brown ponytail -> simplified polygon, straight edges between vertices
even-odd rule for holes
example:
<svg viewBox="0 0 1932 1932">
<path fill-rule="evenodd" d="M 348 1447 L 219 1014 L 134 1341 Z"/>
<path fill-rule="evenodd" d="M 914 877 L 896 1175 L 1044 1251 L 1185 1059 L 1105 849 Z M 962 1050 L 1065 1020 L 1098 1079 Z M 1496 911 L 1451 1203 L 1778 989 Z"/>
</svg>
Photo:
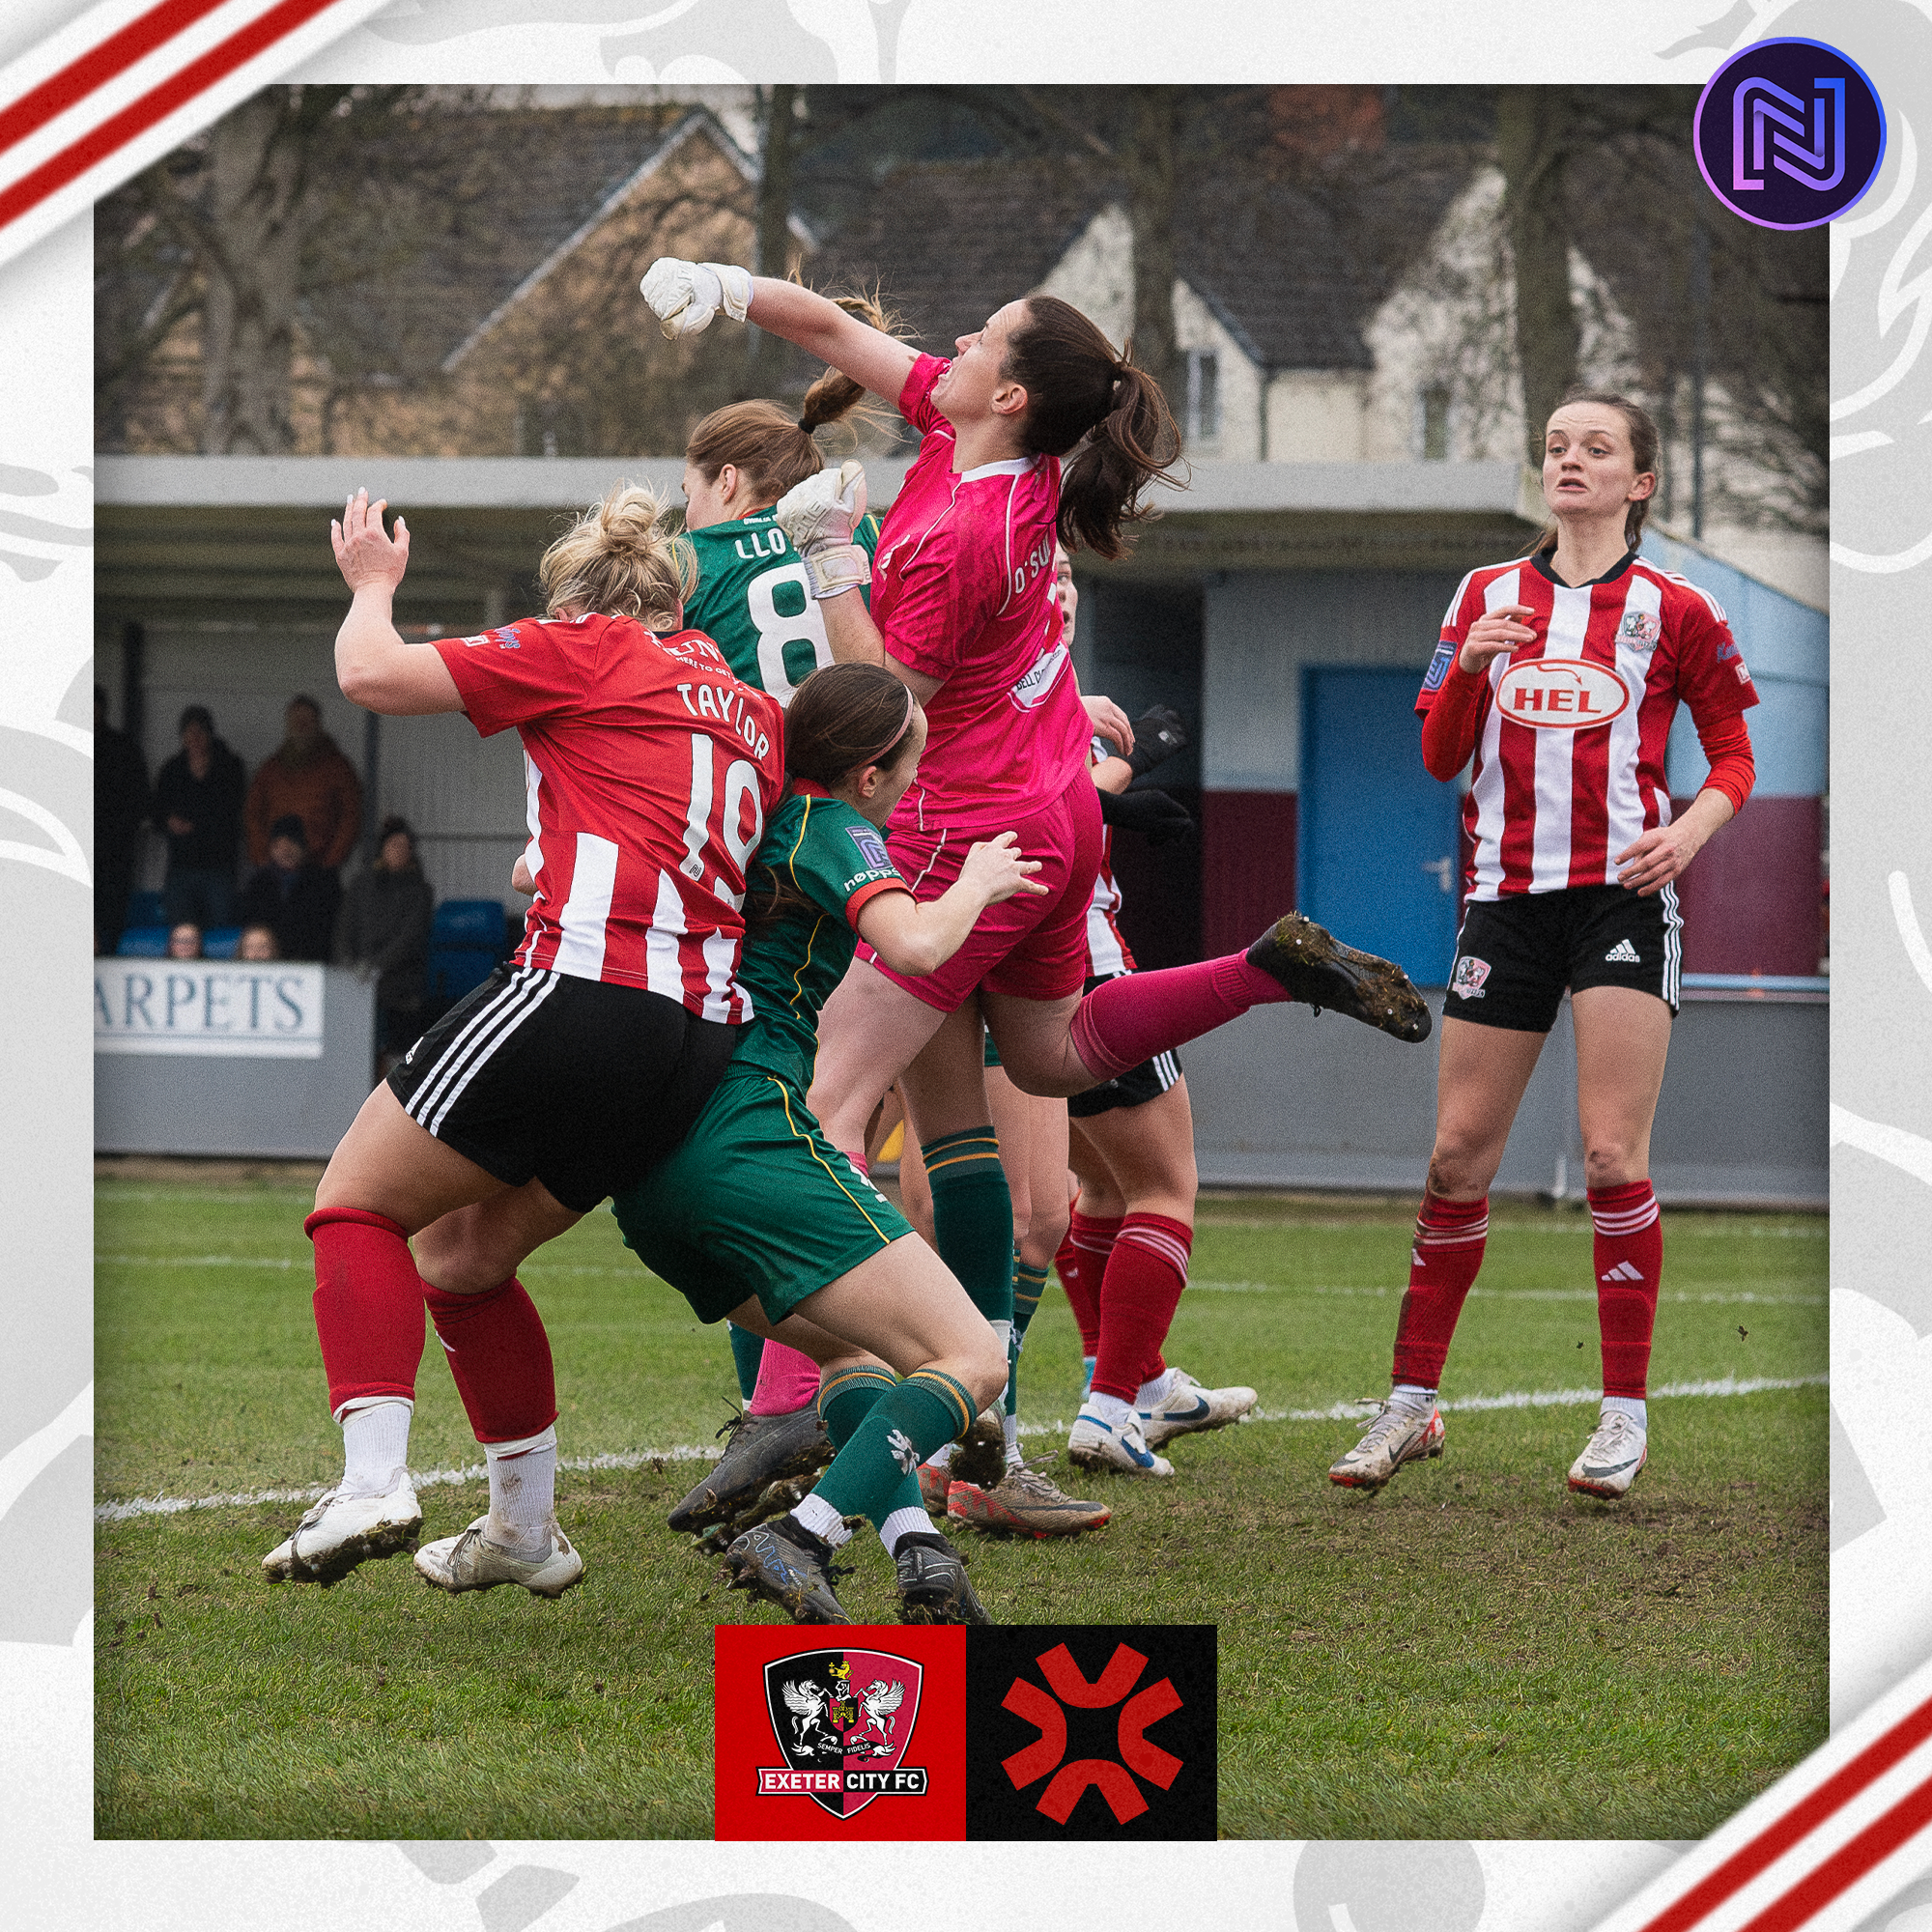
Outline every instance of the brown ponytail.
<svg viewBox="0 0 1932 1932">
<path fill-rule="evenodd" d="M 1028 454 L 1072 455 L 1062 476 L 1058 535 L 1069 552 L 1083 545 L 1105 559 L 1118 558 L 1127 547 L 1122 527 L 1158 514 L 1140 495 L 1155 477 L 1175 481 L 1171 469 L 1179 457 L 1180 436 L 1157 381 L 1130 361 L 1131 350 L 1118 357 L 1098 327 L 1071 305 L 1056 297 L 1036 295 L 1026 299 L 1026 317 L 1009 338 L 1003 373 L 1026 388 L 1028 400 L 1021 439 Z"/>
<path fill-rule="evenodd" d="M 805 393 L 802 415 L 795 420 L 778 404 L 764 400 L 736 403 L 713 412 L 697 423 L 686 447 L 685 460 L 712 483 L 727 464 L 738 469 L 759 504 L 773 503 L 825 466 L 812 432 L 852 417 L 867 394 L 862 386 L 837 370 L 828 369 Z M 882 306 L 876 292 L 833 298 L 840 307 L 886 333 L 894 333 L 897 321 Z"/>
<path fill-rule="evenodd" d="M 1624 418 L 1630 439 L 1635 474 L 1658 473 L 1661 438 L 1655 421 L 1642 406 L 1620 393 L 1573 384 L 1558 400 L 1557 409 L 1576 404 L 1590 404 L 1615 409 Z M 1626 549 L 1638 548 L 1650 504 L 1657 493 L 1654 489 L 1650 496 L 1626 504 Z M 1524 555 L 1538 555 L 1552 550 L 1560 537 L 1560 526 L 1552 519 L 1546 524 Z"/>
<path fill-rule="evenodd" d="M 915 711 L 910 689 L 883 666 L 854 663 L 826 666 L 811 672 L 798 689 L 786 712 L 784 738 L 785 767 L 788 775 L 832 788 L 865 765 L 894 766 L 902 754 Z"/>
</svg>

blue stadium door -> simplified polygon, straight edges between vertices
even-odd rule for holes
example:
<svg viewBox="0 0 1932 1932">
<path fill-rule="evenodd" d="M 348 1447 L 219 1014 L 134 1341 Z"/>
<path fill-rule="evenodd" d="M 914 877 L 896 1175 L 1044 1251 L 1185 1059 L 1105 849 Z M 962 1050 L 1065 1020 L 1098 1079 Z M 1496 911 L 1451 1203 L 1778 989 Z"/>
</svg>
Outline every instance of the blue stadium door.
<svg viewBox="0 0 1932 1932">
<path fill-rule="evenodd" d="M 1460 796 L 1456 787 L 1431 779 L 1420 761 L 1420 722 L 1412 708 L 1423 671 L 1312 668 L 1303 672 L 1301 785 L 1298 814 L 1297 895 L 1302 910 L 1351 945 L 1397 960 L 1418 984 L 1442 986 L 1452 962 L 1457 914 Z"/>
</svg>

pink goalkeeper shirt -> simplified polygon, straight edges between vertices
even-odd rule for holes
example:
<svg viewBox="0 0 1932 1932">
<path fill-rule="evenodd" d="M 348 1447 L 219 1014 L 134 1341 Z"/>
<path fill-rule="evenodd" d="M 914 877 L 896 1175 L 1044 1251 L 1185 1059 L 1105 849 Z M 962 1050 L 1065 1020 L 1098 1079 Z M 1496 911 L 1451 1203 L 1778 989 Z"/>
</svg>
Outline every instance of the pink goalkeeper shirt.
<svg viewBox="0 0 1932 1932">
<path fill-rule="evenodd" d="M 1092 726 L 1080 700 L 1052 587 L 1061 464 L 1046 454 L 954 472 L 955 433 L 930 402 L 930 390 L 948 364 L 921 355 L 909 375 L 898 407 L 924 439 L 896 499 L 884 520 L 874 563 L 871 609 L 891 658 L 943 683 L 925 707 L 930 731 L 917 780 L 897 807 L 888 829 L 990 834 L 1047 806 L 1083 774 Z"/>
</svg>

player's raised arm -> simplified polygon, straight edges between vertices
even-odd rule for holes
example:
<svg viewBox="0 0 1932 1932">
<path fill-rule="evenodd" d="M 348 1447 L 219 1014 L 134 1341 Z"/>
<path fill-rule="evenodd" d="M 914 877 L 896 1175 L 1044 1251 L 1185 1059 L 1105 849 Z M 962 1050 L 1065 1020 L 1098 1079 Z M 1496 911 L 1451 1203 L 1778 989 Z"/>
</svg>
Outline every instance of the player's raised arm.
<svg viewBox="0 0 1932 1932">
<path fill-rule="evenodd" d="M 331 523 L 331 542 L 340 570 L 353 594 L 352 606 L 334 643 L 336 672 L 344 696 L 364 708 L 386 715 L 426 715 L 462 710 L 462 699 L 449 670 L 433 645 L 409 645 L 395 629 L 392 616 L 393 597 L 407 568 L 410 540 L 405 519 L 396 516 L 393 536 L 384 529 L 384 500 L 370 501 L 366 489 L 348 499 L 341 519 Z"/>
<path fill-rule="evenodd" d="M 737 266 L 659 258 L 639 284 L 666 335 L 673 338 L 701 331 L 721 310 L 732 321 L 750 321 L 815 355 L 888 402 L 896 405 L 917 356 L 911 346 L 855 317 L 828 298 L 791 282 L 754 275 Z"/>
</svg>

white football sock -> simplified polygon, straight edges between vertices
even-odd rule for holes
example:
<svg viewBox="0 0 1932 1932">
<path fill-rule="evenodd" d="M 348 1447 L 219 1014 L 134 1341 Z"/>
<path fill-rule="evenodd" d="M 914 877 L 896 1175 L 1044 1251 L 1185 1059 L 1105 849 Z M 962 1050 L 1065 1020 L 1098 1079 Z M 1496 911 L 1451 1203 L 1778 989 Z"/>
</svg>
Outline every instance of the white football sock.
<svg viewBox="0 0 1932 1932">
<path fill-rule="evenodd" d="M 1390 1400 L 1391 1406 L 1404 1412 L 1426 1414 L 1436 1406 L 1438 1390 L 1415 1384 L 1399 1382 L 1394 1385 Z"/>
<path fill-rule="evenodd" d="M 891 1512 L 880 1527 L 879 1535 L 889 1556 L 895 1559 L 899 1541 L 906 1534 L 935 1534 L 935 1525 L 923 1510 L 908 1508 Z"/>
<path fill-rule="evenodd" d="M 1009 1468 L 1018 1466 L 1024 1462 L 1019 1447 L 1019 1423 L 1015 1413 L 1003 1416 L 1003 1430 L 1005 1440 L 1005 1454 L 1006 1463 Z"/>
<path fill-rule="evenodd" d="M 837 1509 L 814 1492 L 804 1497 L 788 1514 L 803 1527 L 836 1548 L 849 1542 L 852 1532 Z"/>
<path fill-rule="evenodd" d="M 485 1534 L 489 1541 L 526 1558 L 546 1554 L 552 1546 L 550 1526 L 554 1516 L 556 1442 L 554 1425 L 535 1436 L 483 1445 L 488 1463 L 491 1501 Z"/>
<path fill-rule="evenodd" d="M 346 1496 L 384 1496 L 405 1486 L 412 1402 L 398 1397 L 345 1404 L 338 1415 L 344 1435 L 345 1471 L 339 1492 Z"/>
<path fill-rule="evenodd" d="M 959 1446 L 958 1441 L 950 1441 L 942 1446 L 926 1459 L 926 1465 L 941 1471 L 947 1471 Z"/>
<path fill-rule="evenodd" d="M 1601 1414 L 1620 1413 L 1631 1419 L 1639 1430 L 1647 1434 L 1647 1406 L 1644 1399 L 1604 1397 L 1601 1406 Z"/>
<path fill-rule="evenodd" d="M 1086 1409 L 1117 1432 L 1129 1422 L 1138 1421 L 1133 1403 L 1097 1391 L 1091 1391 L 1085 1403 Z"/>
<path fill-rule="evenodd" d="M 1147 1410 L 1172 1394 L 1177 1384 L 1179 1372 L 1170 1365 L 1157 1377 L 1142 1384 L 1134 1399 L 1138 1409 Z"/>
</svg>

